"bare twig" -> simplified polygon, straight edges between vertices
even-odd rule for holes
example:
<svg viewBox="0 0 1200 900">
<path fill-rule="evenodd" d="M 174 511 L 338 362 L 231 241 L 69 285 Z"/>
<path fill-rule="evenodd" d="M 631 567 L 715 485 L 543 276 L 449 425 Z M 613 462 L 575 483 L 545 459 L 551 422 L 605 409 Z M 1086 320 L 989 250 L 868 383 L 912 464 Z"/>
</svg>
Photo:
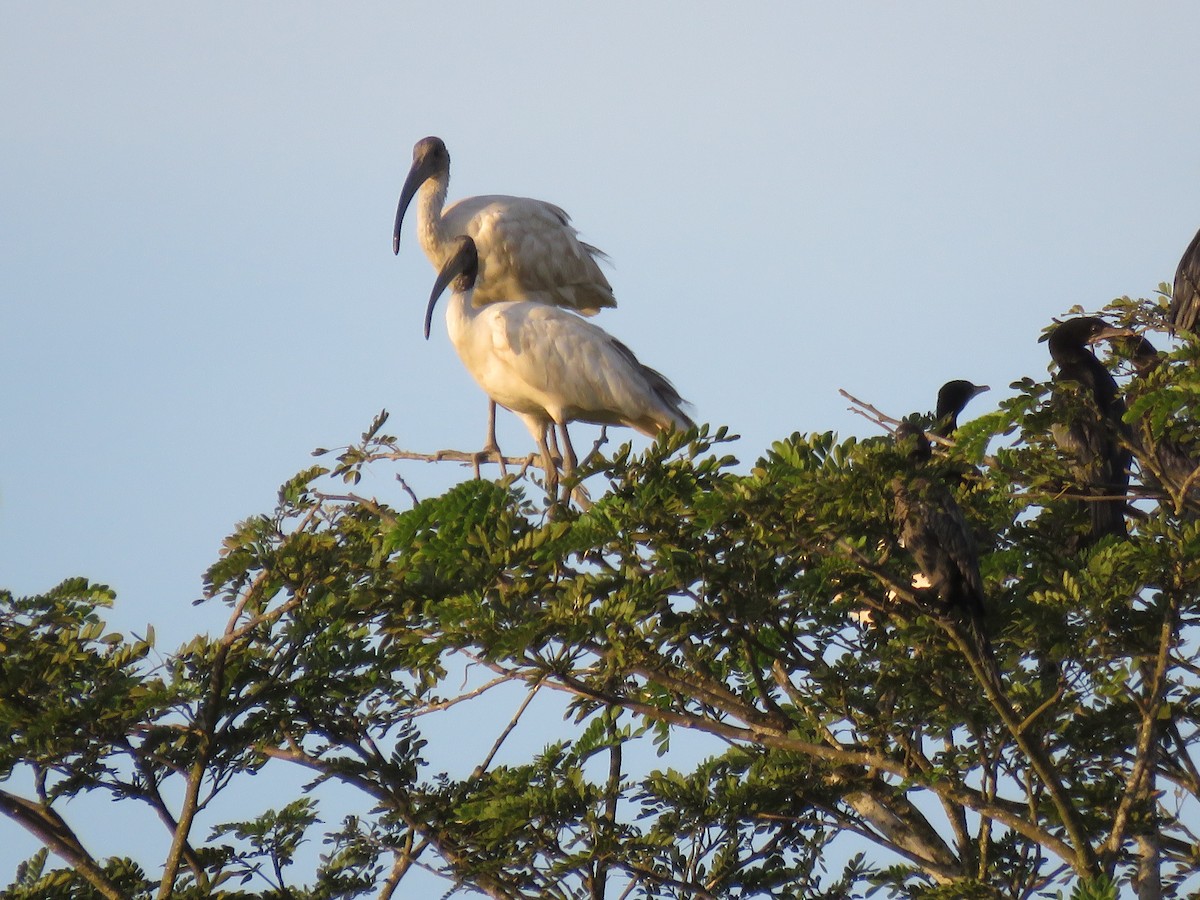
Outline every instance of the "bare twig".
<svg viewBox="0 0 1200 900">
<path fill-rule="evenodd" d="M 415 493 L 404 478 L 398 473 L 396 473 L 395 477 L 400 486 L 408 495 L 412 501 L 414 506 L 418 505 L 420 501 Z"/>
<path fill-rule="evenodd" d="M 451 461 L 463 463 L 469 465 L 477 465 L 480 460 L 478 452 L 472 452 L 449 449 L 440 450 L 433 453 L 422 453 L 404 450 L 394 449 L 378 455 L 378 459 L 421 461 L 431 463 Z M 527 456 L 519 457 L 506 456 L 502 458 L 506 464 L 521 467 L 522 472 L 536 462 L 536 453 Z M 491 462 L 495 457 L 486 460 Z"/>
<path fill-rule="evenodd" d="M 853 413 L 857 414 L 878 425 L 888 432 L 894 432 L 896 426 L 901 425 L 901 420 L 884 413 L 872 405 L 852 395 L 844 389 L 839 389 L 839 393 L 853 404 L 849 409 Z"/>
<path fill-rule="evenodd" d="M 542 682 L 538 681 L 532 685 L 527 695 L 503 731 L 497 738 L 489 752 L 472 773 L 472 779 L 480 778 L 487 770 L 495 756 L 499 751 L 504 742 L 516 727 L 524 713 L 542 687 Z"/>
</svg>

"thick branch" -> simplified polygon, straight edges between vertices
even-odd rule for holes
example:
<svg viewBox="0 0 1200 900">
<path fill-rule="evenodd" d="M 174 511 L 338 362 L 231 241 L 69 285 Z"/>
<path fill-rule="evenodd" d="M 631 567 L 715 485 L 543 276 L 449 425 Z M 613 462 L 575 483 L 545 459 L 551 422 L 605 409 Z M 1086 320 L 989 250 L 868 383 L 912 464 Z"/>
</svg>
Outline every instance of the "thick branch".
<svg viewBox="0 0 1200 900">
<path fill-rule="evenodd" d="M 51 807 L 39 805 L 19 796 L 0 790 L 0 811 L 37 837 L 46 847 L 69 863 L 103 896 L 112 900 L 122 900 L 123 894 L 81 844 L 75 834 L 60 816 Z"/>
<path fill-rule="evenodd" d="M 1082 864 L 1079 853 L 1072 846 L 1036 824 L 1036 808 L 1032 809 L 1033 818 L 1028 819 L 998 799 L 990 799 L 976 790 L 943 778 L 936 778 L 925 781 L 917 773 L 888 757 L 879 754 L 815 744 L 763 728 L 734 726 L 708 718 L 689 715 L 638 702 L 630 698 L 601 691 L 568 674 L 558 673 L 555 680 L 546 681 L 547 686 L 629 710 L 644 718 L 711 734 L 734 742 L 755 744 L 799 753 L 837 764 L 873 768 L 901 779 L 912 779 L 940 797 L 965 806 L 1008 827 L 1053 852 L 1077 871 Z M 489 663 L 499 672 L 504 669 Z"/>
<path fill-rule="evenodd" d="M 866 790 L 850 792 L 844 795 L 844 801 L 875 828 L 892 844 L 917 861 L 939 881 L 946 882 L 963 876 L 961 862 L 919 811 L 901 795 L 886 796 L 883 783 L 877 781 Z M 892 807 L 893 803 L 902 808 L 898 811 Z"/>
</svg>

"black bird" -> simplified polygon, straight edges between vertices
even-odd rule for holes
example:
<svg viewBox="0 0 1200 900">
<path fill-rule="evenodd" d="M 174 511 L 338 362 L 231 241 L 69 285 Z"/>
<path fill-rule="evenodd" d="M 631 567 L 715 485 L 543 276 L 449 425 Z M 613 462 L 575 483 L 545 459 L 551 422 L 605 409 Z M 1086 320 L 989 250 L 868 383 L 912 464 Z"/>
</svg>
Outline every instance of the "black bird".
<svg viewBox="0 0 1200 900">
<path fill-rule="evenodd" d="M 1128 488 L 1131 455 L 1119 440 L 1126 430 L 1122 420 L 1125 410 L 1115 379 L 1087 346 L 1099 341 L 1128 335 L 1128 330 L 1111 327 L 1099 317 L 1079 317 L 1059 323 L 1048 335 L 1049 351 L 1058 368 L 1054 380 L 1056 384 L 1076 383 L 1094 410 L 1071 411 L 1066 422 L 1060 422 L 1051 429 L 1054 439 L 1061 449 L 1072 457 L 1072 471 L 1079 492 L 1101 499 L 1082 501 L 1088 507 L 1091 524 L 1087 544 L 1109 535 L 1126 537 L 1125 499 Z"/>
<path fill-rule="evenodd" d="M 1171 332 L 1186 331 L 1194 332 L 1200 313 L 1200 231 L 1198 231 L 1185 251 L 1178 265 L 1173 285 L 1172 296 L 1168 314 L 1170 322 Z"/>
<path fill-rule="evenodd" d="M 930 590 L 941 603 L 944 611 L 959 611 L 978 624 L 984 615 L 984 594 L 977 553 L 965 516 L 948 488 L 925 468 L 931 458 L 930 444 L 925 434 L 910 423 L 904 422 L 896 430 L 897 447 L 906 455 L 912 471 L 894 477 L 890 485 L 894 508 L 893 513 L 900 543 L 913 557 Z"/>
<path fill-rule="evenodd" d="M 1144 477 L 1148 476 L 1155 481 L 1178 502 L 1184 493 L 1188 502 L 1200 504 L 1200 475 L 1196 475 L 1200 460 L 1177 441 L 1165 436 L 1155 437 L 1146 418 L 1137 424 L 1133 443 Z M 1123 351 L 1133 365 L 1137 380 L 1145 381 L 1161 364 L 1161 356 L 1154 346 L 1143 336 L 1129 330 L 1121 340 Z"/>
<path fill-rule="evenodd" d="M 934 425 L 931 431 L 941 437 L 950 438 L 958 427 L 958 417 L 969 401 L 979 394 L 991 389 L 986 385 L 976 385 L 969 381 L 961 379 L 947 381 L 938 391 Z"/>
</svg>

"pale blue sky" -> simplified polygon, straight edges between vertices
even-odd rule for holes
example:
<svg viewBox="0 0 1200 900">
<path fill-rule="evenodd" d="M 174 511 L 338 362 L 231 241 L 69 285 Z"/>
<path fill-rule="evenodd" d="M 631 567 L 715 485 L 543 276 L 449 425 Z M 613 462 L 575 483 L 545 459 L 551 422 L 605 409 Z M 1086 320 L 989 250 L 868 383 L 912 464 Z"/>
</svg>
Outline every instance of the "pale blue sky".
<svg viewBox="0 0 1200 900">
<path fill-rule="evenodd" d="M 558 4 L 532 4 L 5 4 L 0 11 L 0 380 L 0 586 L 29 594 L 78 573 L 115 586 L 121 598 L 109 621 L 126 630 L 154 622 L 164 651 L 223 618 L 223 610 L 193 607 L 202 574 L 236 520 L 271 507 L 279 483 L 309 462 L 310 449 L 352 441 L 381 407 L 391 410 L 390 430 L 411 450 L 480 445 L 486 404 L 448 344 L 439 316 L 428 344 L 420 327 L 433 273 L 408 229 L 398 259 L 390 253 L 392 214 L 415 140 L 439 134 L 452 153 L 451 197 L 504 192 L 548 199 L 568 209 L 586 239 L 608 252 L 619 308 L 596 319 L 674 381 L 701 421 L 726 424 L 745 437 L 736 451 L 745 464 L 792 430 L 870 434 L 870 425 L 846 411 L 841 386 L 895 414 L 931 407 L 937 386 L 955 376 L 993 385 L 975 410 L 995 404 L 1011 380 L 1046 373 L 1039 328 L 1074 303 L 1096 308 L 1117 294 L 1149 295 L 1173 268 L 1200 222 L 1199 7 L 1183 3 Z M 466 475 L 462 469 L 412 464 L 404 476 L 425 496 Z M 0 879 L 27 846 L 0 821 Z M 499 434 L 508 453 L 531 449 L 525 429 L 507 416 Z"/>
</svg>

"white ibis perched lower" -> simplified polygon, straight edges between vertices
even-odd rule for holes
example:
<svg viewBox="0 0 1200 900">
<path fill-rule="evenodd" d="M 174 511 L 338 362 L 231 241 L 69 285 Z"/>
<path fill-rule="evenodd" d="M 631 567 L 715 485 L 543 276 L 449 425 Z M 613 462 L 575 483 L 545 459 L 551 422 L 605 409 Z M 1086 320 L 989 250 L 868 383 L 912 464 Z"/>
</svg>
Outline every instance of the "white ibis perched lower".
<svg viewBox="0 0 1200 900">
<path fill-rule="evenodd" d="M 481 260 L 473 238 L 461 235 L 455 242 L 455 249 L 441 269 L 431 293 L 425 317 L 425 335 L 428 340 L 434 305 L 449 284 L 454 289 L 445 314 L 449 336 L 465 366 L 492 401 L 514 412 L 522 420 L 538 444 L 552 501 L 557 498 L 558 470 L 547 443 L 547 431 L 557 425 L 562 437 L 563 475 L 570 475 L 578 463 L 566 427 L 572 420 L 605 425 L 627 425 L 650 437 L 672 428 L 688 428 L 694 424 L 681 408 L 685 403 L 666 377 L 641 363 L 626 346 L 595 325 L 562 308 L 525 300 L 475 304 L 473 294 Z"/>
<path fill-rule="evenodd" d="M 603 308 L 617 306 L 611 287 L 596 261 L 604 256 L 597 248 L 581 241 L 567 214 L 559 207 L 541 200 L 503 195 L 486 195 L 463 198 L 446 207 L 450 158 L 443 140 L 431 136 L 418 141 L 413 150 L 413 162 L 401 191 L 394 227 L 393 250 L 398 254 L 401 227 L 406 210 L 415 196 L 418 200 L 418 238 L 422 248 L 436 269 L 441 270 L 457 250 L 456 238 L 464 234 L 474 240 L 478 255 L 478 269 L 473 300 L 478 305 L 500 301 L 532 301 L 570 309 L 585 315 L 593 315 Z M 487 442 L 483 451 L 499 456 L 494 427 L 495 403 L 490 405 Z"/>
</svg>

